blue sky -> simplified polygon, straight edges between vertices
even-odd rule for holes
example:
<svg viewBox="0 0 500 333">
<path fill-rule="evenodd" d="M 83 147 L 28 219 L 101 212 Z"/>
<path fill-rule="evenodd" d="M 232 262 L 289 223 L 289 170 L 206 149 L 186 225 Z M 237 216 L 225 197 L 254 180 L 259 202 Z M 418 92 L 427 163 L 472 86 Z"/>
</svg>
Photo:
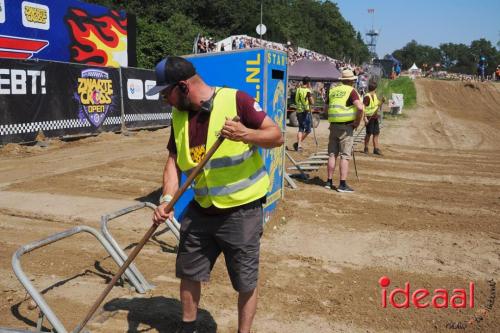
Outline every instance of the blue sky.
<svg viewBox="0 0 500 333">
<path fill-rule="evenodd" d="M 471 41 L 483 38 L 488 39 L 495 47 L 500 38 L 500 0 L 418 0 L 414 1 L 400 0 L 333 0 L 338 6 L 343 17 L 351 23 L 357 31 L 361 32 L 363 36 L 372 27 L 372 14 L 368 14 L 368 8 L 375 8 L 374 19 L 374 28 L 381 31 L 377 44 L 377 54 L 381 57 L 403 47 L 413 39 L 420 44 L 436 47 L 445 42 L 470 44 Z"/>
</svg>

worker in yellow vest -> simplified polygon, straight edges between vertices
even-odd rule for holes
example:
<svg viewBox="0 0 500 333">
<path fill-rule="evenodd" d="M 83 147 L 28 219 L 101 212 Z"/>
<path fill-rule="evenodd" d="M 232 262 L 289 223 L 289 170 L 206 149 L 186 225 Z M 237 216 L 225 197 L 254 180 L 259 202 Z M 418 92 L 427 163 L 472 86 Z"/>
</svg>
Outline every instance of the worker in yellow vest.
<svg viewBox="0 0 500 333">
<path fill-rule="evenodd" d="M 366 128 L 366 131 L 364 143 L 364 153 L 368 154 L 369 149 L 368 148 L 370 137 L 373 136 L 373 153 L 377 155 L 382 155 L 381 151 L 379 147 L 379 136 L 380 132 L 379 119 L 378 111 L 380 107 L 385 101 L 384 96 L 380 101 L 378 98 L 376 92 L 377 86 L 377 82 L 371 80 L 368 85 L 369 93 L 363 98 L 363 103 L 365 107 L 365 115 L 364 119 Z"/>
<path fill-rule="evenodd" d="M 297 142 L 293 146 L 296 151 L 302 151 L 302 143 L 311 131 L 312 127 L 312 117 L 311 108 L 314 103 L 314 99 L 312 95 L 310 81 L 310 77 L 305 77 L 302 81 L 302 85 L 297 88 L 295 96 L 295 101 L 297 113 L 297 118 L 299 125 L 297 136 Z"/>
<path fill-rule="evenodd" d="M 170 138 L 167 148 L 169 152 L 163 175 L 163 191 L 153 217 L 153 222 L 159 224 L 173 217 L 173 211 L 166 211 L 166 207 L 179 187 L 179 172 L 189 173 L 203 158 L 205 154 L 215 142 L 219 133 L 226 138 L 194 181 L 194 198 L 181 221 L 180 239 L 176 263 L 176 276 L 181 279 L 180 296 L 182 307 L 182 323 L 179 333 L 196 333 L 197 310 L 201 295 L 201 282 L 209 280 L 211 270 L 221 252 L 224 254 L 226 265 L 233 288 L 238 292 L 238 332 L 249 333 L 256 310 L 260 239 L 262 232 L 262 205 L 265 200 L 270 181 L 258 148 L 273 148 L 284 144 L 280 129 L 251 96 L 235 89 L 208 86 L 197 73 L 192 63 L 182 57 L 167 57 L 156 65 L 156 86 L 148 91 L 147 95 L 161 94 L 165 101 L 173 107 Z M 231 121 L 237 114 L 242 122 Z"/>
<path fill-rule="evenodd" d="M 341 84 L 330 88 L 330 89 L 325 107 L 328 107 L 328 120 L 330 123 L 330 131 L 328 147 L 329 160 L 327 168 L 328 176 L 325 188 L 337 190 L 339 192 L 349 193 L 354 191 L 346 182 L 349 166 L 349 161 L 352 155 L 353 146 L 354 140 L 353 135 L 354 131 L 359 125 L 363 117 L 363 104 L 358 93 L 354 87 L 357 78 L 350 69 L 343 69 L 340 80 Z M 333 186 L 333 179 L 337 157 L 340 157 L 339 165 L 340 173 L 339 187 Z"/>
</svg>

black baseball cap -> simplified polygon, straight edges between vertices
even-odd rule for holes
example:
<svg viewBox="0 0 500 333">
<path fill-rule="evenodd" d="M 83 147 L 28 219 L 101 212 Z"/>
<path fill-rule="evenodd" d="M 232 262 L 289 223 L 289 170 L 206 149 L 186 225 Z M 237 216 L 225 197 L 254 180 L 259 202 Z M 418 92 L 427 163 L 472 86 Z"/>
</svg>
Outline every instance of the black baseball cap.
<svg viewBox="0 0 500 333">
<path fill-rule="evenodd" d="M 156 94 L 167 88 L 172 85 L 176 84 L 180 81 L 186 80 L 192 77 L 196 74 L 196 70 L 192 63 L 185 59 L 181 57 L 172 56 L 168 56 L 161 60 L 155 67 L 156 81 L 156 85 L 146 92 L 146 95 L 151 96 Z"/>
</svg>

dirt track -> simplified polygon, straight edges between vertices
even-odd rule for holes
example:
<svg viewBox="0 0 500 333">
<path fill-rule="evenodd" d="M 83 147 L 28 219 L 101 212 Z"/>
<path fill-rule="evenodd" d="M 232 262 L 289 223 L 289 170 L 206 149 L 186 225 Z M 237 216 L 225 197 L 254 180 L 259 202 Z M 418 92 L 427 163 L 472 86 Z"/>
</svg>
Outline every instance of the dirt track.
<svg viewBox="0 0 500 333">
<path fill-rule="evenodd" d="M 349 180 L 356 192 L 350 196 L 323 189 L 326 169 L 311 173 L 309 182 L 298 182 L 299 190 L 288 190 L 263 238 L 259 306 L 254 332 L 453 332 L 445 327 L 449 321 L 467 321 L 481 313 L 483 320 L 468 327 L 465 332 L 497 332 L 500 325 L 500 301 L 498 297 L 492 311 L 481 311 L 491 293 L 487 279 L 500 280 L 500 198 L 500 85 L 422 80 L 417 82 L 418 106 L 402 119 L 385 122 L 381 140 L 384 158 L 357 152 L 360 181 L 356 181 L 352 169 Z M 54 141 L 46 148 L 9 145 L 0 150 L 0 326 L 32 329 L 38 313 L 29 309 L 24 293 L 10 266 L 11 256 L 19 246 L 80 224 L 98 227 L 100 216 L 144 199 L 157 198 L 169 130 L 143 131 L 127 137 L 112 134 L 68 143 Z M 23 257 L 23 267 L 40 290 L 47 289 L 44 296 L 68 329 L 72 329 L 81 319 L 117 268 L 90 235 L 80 235 Z M 144 275 L 157 286 L 149 295 L 140 296 L 124 286 L 115 288 L 88 328 L 93 332 L 174 332 L 180 317 L 178 282 L 174 276 L 175 240 L 170 234 L 147 244 L 136 263 Z M 475 309 L 397 309 L 381 307 L 381 290 L 377 280 L 384 275 L 391 277 L 390 291 L 410 281 L 411 289 L 466 288 L 470 280 L 476 283 Z M 234 332 L 236 325 L 236 299 L 226 275 L 223 260 L 218 260 L 211 283 L 203 287 L 200 316 L 202 332 Z M 151 212 L 144 210 L 121 219 L 111 229 L 124 246 L 137 242 L 149 226 Z M 327 144 L 327 124 L 323 122 L 317 132 L 322 148 Z M 313 140 L 308 139 L 305 153 L 293 155 L 301 160 L 315 151 Z M 287 138 L 290 146 L 294 139 L 296 128 L 289 128 Z"/>
</svg>

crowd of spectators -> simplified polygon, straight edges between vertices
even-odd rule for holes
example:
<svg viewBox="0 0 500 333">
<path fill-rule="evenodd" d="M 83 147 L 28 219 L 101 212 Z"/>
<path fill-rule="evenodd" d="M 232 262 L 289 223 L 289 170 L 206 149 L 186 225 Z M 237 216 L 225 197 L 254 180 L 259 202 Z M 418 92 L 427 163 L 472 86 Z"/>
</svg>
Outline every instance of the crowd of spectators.
<svg viewBox="0 0 500 333">
<path fill-rule="evenodd" d="M 206 53 L 218 51 L 216 49 L 216 44 L 213 38 L 211 37 L 199 36 L 197 40 L 196 47 L 196 53 Z"/>
<path fill-rule="evenodd" d="M 450 73 L 446 71 L 437 71 L 431 70 L 429 71 L 424 73 L 423 77 L 427 77 L 446 80 L 465 81 L 481 81 L 481 78 L 477 75 L 466 74 L 454 73 Z M 492 76 L 487 75 L 489 76 L 486 76 L 486 80 L 492 80 Z"/>
<path fill-rule="evenodd" d="M 231 37 L 231 49 L 234 50 L 240 49 L 257 48 L 261 47 L 271 49 L 277 50 L 286 51 L 286 48 L 284 44 L 263 40 L 261 41 L 260 39 L 243 35 L 239 36 L 235 36 Z"/>
<path fill-rule="evenodd" d="M 299 47 L 293 47 L 290 42 L 285 44 L 263 40 L 245 35 L 241 35 L 237 36 L 233 36 L 216 43 L 211 37 L 206 37 L 202 36 L 198 38 L 197 45 L 197 53 L 218 52 L 241 49 L 260 48 L 260 47 L 287 52 L 289 65 L 291 65 L 302 59 L 309 59 L 317 61 L 328 61 L 336 65 L 339 70 L 346 68 L 355 69 L 352 64 L 332 58 L 314 51 Z"/>
<path fill-rule="evenodd" d="M 290 42 L 285 44 L 262 40 L 262 45 L 260 39 L 242 35 L 244 36 L 238 36 L 232 37 L 232 50 L 239 49 L 262 47 L 275 50 L 279 50 L 287 52 L 289 65 L 292 65 L 302 59 L 308 59 L 316 61 L 328 61 L 336 65 L 339 70 L 346 68 L 354 69 L 354 65 L 347 62 L 341 61 L 319 53 L 317 52 L 300 47 L 293 47 Z"/>
</svg>

